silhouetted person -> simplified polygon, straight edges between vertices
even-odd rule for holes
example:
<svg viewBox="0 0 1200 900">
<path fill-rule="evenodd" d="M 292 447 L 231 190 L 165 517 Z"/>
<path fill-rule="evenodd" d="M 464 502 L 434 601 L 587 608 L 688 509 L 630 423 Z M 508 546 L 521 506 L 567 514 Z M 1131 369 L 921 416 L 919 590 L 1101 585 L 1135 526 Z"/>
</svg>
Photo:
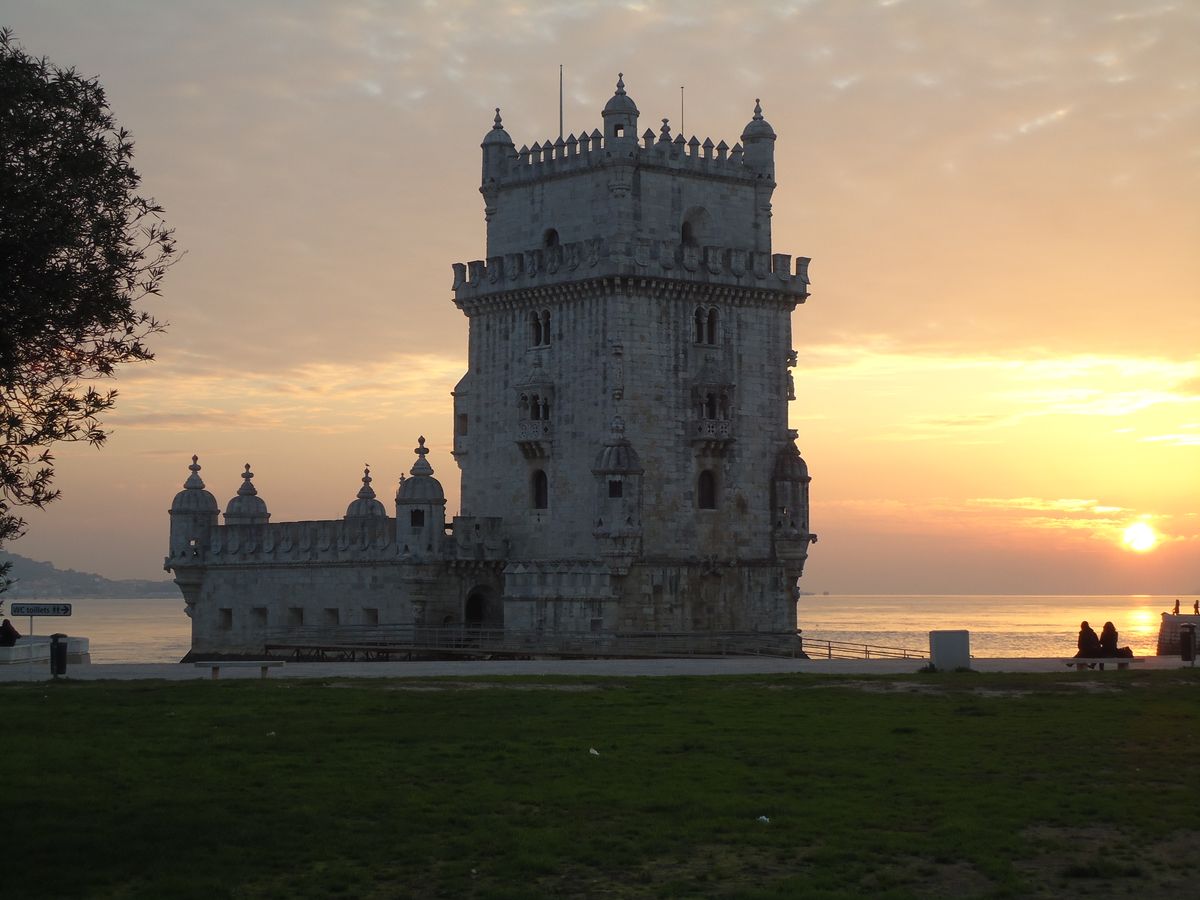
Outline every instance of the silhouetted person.
<svg viewBox="0 0 1200 900">
<path fill-rule="evenodd" d="M 1193 604 L 1193 615 L 1200 615 L 1200 600 L 1196 600 Z"/>
<path fill-rule="evenodd" d="M 1098 637 L 1087 621 L 1082 621 L 1078 641 L 1078 647 L 1077 658 L 1097 658 L 1101 656 L 1101 645 Z"/>
<path fill-rule="evenodd" d="M 1118 651 L 1117 646 L 1118 634 L 1112 622 L 1106 622 L 1103 627 L 1099 637 L 1101 655 L 1107 657 L 1115 657 Z"/>
<path fill-rule="evenodd" d="M 11 623 L 9 619 L 5 618 L 0 626 L 0 647 L 10 647 L 14 646 L 17 640 L 21 635 Z"/>
<path fill-rule="evenodd" d="M 1178 598 L 1175 601 L 1173 612 L 1174 615 L 1180 615 L 1180 602 Z"/>
</svg>

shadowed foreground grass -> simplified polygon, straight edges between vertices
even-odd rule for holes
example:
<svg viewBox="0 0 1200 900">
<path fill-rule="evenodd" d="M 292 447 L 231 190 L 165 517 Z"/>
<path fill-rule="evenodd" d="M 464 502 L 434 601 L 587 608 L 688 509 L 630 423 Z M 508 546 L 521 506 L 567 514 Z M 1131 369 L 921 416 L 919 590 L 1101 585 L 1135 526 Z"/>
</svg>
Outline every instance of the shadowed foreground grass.
<svg viewBox="0 0 1200 900">
<path fill-rule="evenodd" d="M 803 676 L 719 678 L 268 681 L 11 684 L 0 686 L 4 840 L 2 896 L 175 897 L 691 897 L 1188 896 L 1200 845 L 1200 671 L 1169 672 L 1038 675 L 949 674 L 875 678 Z"/>
</svg>

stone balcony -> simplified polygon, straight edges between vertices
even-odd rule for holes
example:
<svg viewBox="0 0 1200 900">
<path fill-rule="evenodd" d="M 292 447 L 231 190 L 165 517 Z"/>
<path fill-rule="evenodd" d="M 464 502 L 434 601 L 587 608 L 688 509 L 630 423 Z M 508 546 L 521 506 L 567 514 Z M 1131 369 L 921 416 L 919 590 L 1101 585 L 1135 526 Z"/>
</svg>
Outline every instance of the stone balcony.
<svg viewBox="0 0 1200 900">
<path fill-rule="evenodd" d="M 548 457 L 551 452 L 553 437 L 553 429 L 551 420 L 524 420 L 518 423 L 516 440 L 524 456 L 528 459 L 532 459 Z"/>
<path fill-rule="evenodd" d="M 735 440 L 733 422 L 726 419 L 697 419 L 690 422 L 689 433 L 691 442 L 702 452 L 721 453 Z"/>
</svg>

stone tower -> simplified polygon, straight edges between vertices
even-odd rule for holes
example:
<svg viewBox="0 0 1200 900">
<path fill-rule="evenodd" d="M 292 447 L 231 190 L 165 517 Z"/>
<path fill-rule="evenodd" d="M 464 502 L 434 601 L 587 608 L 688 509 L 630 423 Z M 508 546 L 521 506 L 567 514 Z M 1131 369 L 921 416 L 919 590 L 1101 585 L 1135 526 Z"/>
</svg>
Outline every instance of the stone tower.
<svg viewBox="0 0 1200 900">
<path fill-rule="evenodd" d="M 469 320 L 469 369 L 454 391 L 455 458 L 462 471 L 462 516 L 502 518 L 507 549 L 503 577 L 503 624 L 509 628 L 557 631 L 664 632 L 759 631 L 794 641 L 796 587 L 810 543 L 807 469 L 788 427 L 788 402 L 793 399 L 791 313 L 807 296 L 807 259 L 772 252 L 771 219 L 776 135 L 757 104 L 738 144 L 672 136 L 668 119 L 638 135 L 640 111 L 620 80 L 602 113 L 603 129 L 515 149 L 498 111 L 482 146 L 482 187 L 487 233 L 486 259 L 454 266 L 454 300 Z"/>
</svg>

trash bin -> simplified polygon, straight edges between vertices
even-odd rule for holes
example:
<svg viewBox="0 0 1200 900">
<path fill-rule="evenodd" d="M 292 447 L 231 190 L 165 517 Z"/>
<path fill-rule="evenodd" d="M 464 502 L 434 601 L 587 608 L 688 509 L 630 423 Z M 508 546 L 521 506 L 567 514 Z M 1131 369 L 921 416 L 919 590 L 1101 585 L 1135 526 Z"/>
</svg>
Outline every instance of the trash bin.
<svg viewBox="0 0 1200 900">
<path fill-rule="evenodd" d="M 1179 632 L 1181 660 L 1193 663 L 1194 664 L 1196 656 L 1196 625 L 1191 623 L 1184 623 L 1179 626 Z"/>
<path fill-rule="evenodd" d="M 57 633 L 51 635 L 50 656 L 51 675 L 57 676 L 66 674 L 68 642 L 68 635 Z"/>
</svg>

